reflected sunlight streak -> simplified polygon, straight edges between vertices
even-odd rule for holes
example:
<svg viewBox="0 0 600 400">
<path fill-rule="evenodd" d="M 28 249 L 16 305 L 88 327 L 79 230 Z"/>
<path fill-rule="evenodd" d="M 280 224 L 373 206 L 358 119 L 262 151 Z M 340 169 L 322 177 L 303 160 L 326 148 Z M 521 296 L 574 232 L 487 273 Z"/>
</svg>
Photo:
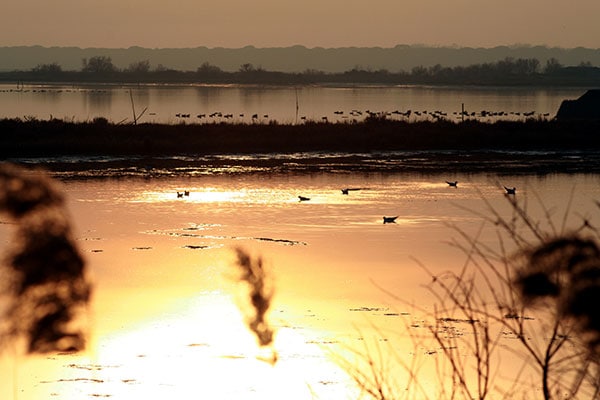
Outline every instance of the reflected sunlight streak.
<svg viewBox="0 0 600 400">
<path fill-rule="evenodd" d="M 272 399 L 310 399 L 313 393 L 332 390 L 335 386 L 347 399 L 349 382 L 345 373 L 326 357 L 322 348 L 308 340 L 302 331 L 281 323 L 274 342 L 281 359 L 273 366 L 260 360 L 260 350 L 252 334 L 246 329 L 241 315 L 230 297 L 216 290 L 190 299 L 168 313 L 126 330 L 111 333 L 98 338 L 95 354 L 67 364 L 73 372 L 69 378 L 57 382 L 63 394 L 67 385 L 75 392 L 97 386 L 96 394 L 118 399 L 141 398 L 148 400 L 170 398 L 184 399 L 201 397 L 215 399 L 243 398 Z"/>
</svg>

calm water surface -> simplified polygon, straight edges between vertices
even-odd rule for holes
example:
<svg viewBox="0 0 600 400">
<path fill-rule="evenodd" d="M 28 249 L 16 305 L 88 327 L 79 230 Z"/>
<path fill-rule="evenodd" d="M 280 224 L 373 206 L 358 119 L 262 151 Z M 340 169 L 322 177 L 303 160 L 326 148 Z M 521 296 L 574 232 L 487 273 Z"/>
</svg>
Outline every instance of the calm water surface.
<svg viewBox="0 0 600 400">
<path fill-rule="evenodd" d="M 410 120 L 429 119 L 434 111 L 446 114 L 446 118 L 456 119 L 464 106 L 467 112 L 504 112 L 503 119 L 523 119 L 522 113 L 532 113 L 533 117 L 550 118 L 556 114 L 562 100 L 578 98 L 586 91 L 579 88 L 554 88 L 432 87 L 419 86 L 343 87 L 305 86 L 301 87 L 253 86 L 153 85 L 131 86 L 107 85 L 28 85 L 18 91 L 15 85 L 0 84 L 0 117 L 18 118 L 33 117 L 40 119 L 57 118 L 69 120 L 86 121 L 102 116 L 114 122 L 132 121 L 131 94 L 137 115 L 146 110 L 140 121 L 165 123 L 246 122 L 264 123 L 271 121 L 294 123 L 309 120 L 321 121 L 325 117 L 330 121 L 345 121 L 360 120 L 365 117 L 367 111 L 390 113 L 391 118 L 407 118 L 393 112 L 412 111 Z M 501 117 L 485 117 L 485 121 Z"/>
<path fill-rule="evenodd" d="M 432 279 L 418 266 L 417 260 L 435 273 L 462 268 L 466 256 L 447 242 L 458 236 L 453 225 L 491 245 L 497 244 L 496 227 L 484 223 L 479 213 L 489 214 L 490 205 L 501 215 L 510 217 L 510 209 L 502 185 L 518 187 L 516 200 L 526 205 L 533 218 L 544 220 L 547 211 L 560 226 L 567 212 L 566 225 L 576 227 L 587 217 L 594 221 L 598 210 L 594 201 L 600 198 L 600 175 L 503 176 L 488 174 L 461 176 L 398 174 L 321 174 L 205 176 L 135 179 L 67 180 L 63 182 L 79 245 L 88 263 L 95 286 L 90 322 L 93 339 L 89 351 L 82 355 L 64 355 L 0 360 L 0 398 L 11 399 L 15 390 L 20 400 L 101 398 L 122 399 L 313 399 L 358 399 L 361 394 L 335 359 L 354 355 L 351 349 L 365 350 L 365 343 L 391 349 L 405 360 L 433 349 L 417 347 L 401 333 L 407 325 L 418 329 L 422 317 L 409 306 L 413 303 L 431 310 L 433 300 L 423 286 Z M 244 309 L 244 288 L 235 280 L 234 259 L 236 246 L 262 258 L 274 278 L 275 296 L 269 318 L 277 332 L 274 346 L 280 358 L 274 367 L 259 359 L 262 353 L 245 325 L 240 309 Z M 11 224 L 0 224 L 3 246 L 10 236 Z M 397 216 L 396 224 L 382 224 L 382 216 Z M 190 190 L 190 196 L 177 199 L 176 191 Z M 459 180 L 458 188 L 450 188 L 444 180 Z M 348 187 L 358 189 L 344 196 L 339 189 Z M 310 197 L 310 201 L 299 202 L 298 195 Z M 422 379 L 426 385 L 430 377 L 425 372 Z M 434 368 L 434 361 L 422 368 Z"/>
</svg>

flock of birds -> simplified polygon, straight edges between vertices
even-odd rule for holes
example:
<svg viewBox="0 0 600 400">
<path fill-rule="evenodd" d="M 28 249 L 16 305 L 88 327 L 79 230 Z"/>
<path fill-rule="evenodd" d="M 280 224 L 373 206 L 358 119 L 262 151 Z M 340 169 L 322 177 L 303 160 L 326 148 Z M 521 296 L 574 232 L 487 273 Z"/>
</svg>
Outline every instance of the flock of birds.
<svg viewBox="0 0 600 400">
<path fill-rule="evenodd" d="M 516 193 L 516 187 L 508 188 L 510 187 L 503 186 L 507 195 L 515 195 Z M 446 182 L 450 187 L 454 187 L 457 188 L 458 186 L 458 181 L 446 181 Z"/>
<path fill-rule="evenodd" d="M 223 119 L 227 120 L 235 118 L 233 113 L 225 113 L 218 111 L 209 114 L 203 113 L 195 115 L 197 119 Z M 251 115 L 251 120 L 257 120 L 260 118 L 268 119 L 270 114 L 264 114 L 260 115 L 256 113 Z M 191 113 L 177 113 L 174 115 L 178 118 L 182 118 L 184 119 L 191 118 Z M 246 114 L 242 113 L 238 114 L 238 118 L 244 118 Z"/>
<path fill-rule="evenodd" d="M 394 223 L 399 216 L 383 216 L 383 224 Z M 505 190 L 505 195 L 516 195 L 516 187 L 509 187 L 503 186 Z M 352 191 L 358 191 L 363 188 L 342 188 L 341 191 L 342 195 L 348 195 Z M 188 197 L 191 193 L 187 190 L 182 192 L 176 191 L 177 198 Z M 311 198 L 306 196 L 298 195 L 299 202 L 306 202 L 311 200 Z M 458 181 L 445 181 L 448 185 L 450 187 L 458 188 Z"/>
<path fill-rule="evenodd" d="M 547 112 L 542 113 L 534 111 L 494 111 L 490 110 L 470 111 L 455 111 L 450 114 L 441 110 L 418 110 L 408 109 L 404 111 L 399 110 L 387 111 L 377 111 L 353 109 L 349 111 L 335 110 L 332 114 L 309 118 L 305 115 L 299 116 L 300 121 L 319 121 L 324 122 L 337 121 L 349 121 L 356 122 L 369 116 L 374 117 L 382 117 L 395 119 L 414 120 L 441 120 L 453 118 L 458 119 L 484 119 L 488 120 L 530 118 L 550 119 L 551 115 Z M 199 120 L 217 122 L 235 120 L 241 121 L 249 119 L 253 122 L 269 121 L 269 114 L 263 113 L 248 114 L 244 113 L 228 113 L 220 111 L 216 111 L 209 113 L 203 113 L 177 112 L 174 116 L 178 119 L 189 119 L 194 117 Z M 42 88 L 20 89 L 1 89 L 0 92 L 28 93 L 26 92 L 39 93 L 85 92 L 90 93 L 108 93 L 109 89 L 63 88 Z M 158 115 L 155 111 L 148 115 Z"/>
<path fill-rule="evenodd" d="M 394 223 L 399 216 L 383 216 L 383 224 Z M 506 196 L 507 195 L 516 195 L 516 187 L 511 188 L 504 186 Z M 348 195 L 350 191 L 354 191 L 361 190 L 361 188 L 343 188 L 340 192 L 344 195 Z M 450 187 L 458 188 L 458 181 L 445 181 L 448 185 Z M 298 196 L 300 202 L 310 201 L 310 198 L 305 196 Z"/>
<path fill-rule="evenodd" d="M 369 117 L 387 118 L 405 120 L 446 120 L 450 119 L 448 112 L 437 110 L 430 111 L 426 110 L 413 110 L 409 109 L 405 111 L 396 110 L 392 111 L 375 111 L 367 110 L 363 111 L 354 109 L 348 112 L 341 110 L 333 111 L 333 115 L 325 115 L 320 117 L 320 121 L 326 123 L 332 121 L 348 121 L 357 122 L 362 119 Z M 550 113 L 537 113 L 536 111 L 514 112 L 482 110 L 480 111 L 456 111 L 451 114 L 453 118 L 462 120 L 466 119 L 489 120 L 531 118 L 550 119 Z M 225 113 L 221 111 L 215 111 L 211 113 L 201 113 L 194 116 L 199 120 L 203 120 L 215 122 L 234 120 L 242 121 L 250 117 L 251 121 L 254 122 L 269 120 L 269 114 L 265 114 Z M 177 119 L 188 119 L 193 117 L 191 113 L 179 113 L 174 114 Z M 302 121 L 310 120 L 305 114 L 298 117 Z M 319 121 L 319 118 L 315 119 L 311 118 L 310 121 Z"/>
<path fill-rule="evenodd" d="M 22 88 L 16 89 L 1 89 L 0 93 L 54 93 L 78 93 L 82 92 L 89 93 L 108 93 L 111 91 L 108 89 L 96 89 L 74 88 L 58 88 L 54 89 L 50 88 L 45 88 L 36 88 L 26 89 Z"/>
</svg>

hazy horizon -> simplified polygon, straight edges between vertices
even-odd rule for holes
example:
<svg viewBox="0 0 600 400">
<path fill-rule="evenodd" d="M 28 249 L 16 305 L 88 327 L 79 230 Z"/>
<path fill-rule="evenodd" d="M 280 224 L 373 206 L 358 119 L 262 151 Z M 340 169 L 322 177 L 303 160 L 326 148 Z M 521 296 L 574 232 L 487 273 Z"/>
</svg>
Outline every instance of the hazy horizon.
<svg viewBox="0 0 600 400">
<path fill-rule="evenodd" d="M 272 0 L 261 0 L 250 3 L 237 0 L 205 3 L 183 0 L 173 3 L 135 0 L 86 3 L 67 0 L 40 2 L 29 0 L 9 0 L 4 7 L 6 17 L 0 28 L 0 46 L 48 46 L 94 48 L 126 48 L 134 46 L 149 48 L 183 48 L 206 47 L 241 48 L 249 45 L 259 48 L 300 46 L 329 48 L 350 47 L 393 47 L 399 44 L 433 46 L 484 47 L 522 45 L 568 48 L 582 47 L 600 49 L 600 26 L 597 22 L 600 4 L 597 0 L 581 0 L 570 3 L 551 4 L 543 0 L 488 2 L 484 7 L 479 0 L 460 0 L 452 3 L 440 0 L 430 0 L 398 2 L 383 0 L 368 2 L 331 0 L 326 3 L 310 0 L 293 4 Z"/>
<path fill-rule="evenodd" d="M 396 43 L 398 44 L 387 46 L 356 46 L 352 45 L 332 47 L 328 46 L 308 46 L 301 44 L 296 44 L 284 46 L 259 46 L 252 44 L 248 44 L 241 46 L 209 46 L 200 44 L 195 46 L 177 47 L 173 46 L 169 47 L 156 47 L 135 45 L 114 47 L 100 46 L 55 45 L 29 44 L 5 45 L 0 45 L 0 48 L 24 48 L 41 47 L 47 49 L 51 49 L 56 48 L 61 49 L 74 48 L 72 49 L 91 50 L 97 49 L 106 50 L 128 50 L 137 48 L 147 50 L 179 50 L 200 49 L 217 50 L 221 49 L 230 50 L 256 49 L 259 50 L 280 49 L 303 48 L 309 50 L 321 49 L 326 50 L 351 49 L 379 49 L 388 50 L 405 47 L 416 49 L 450 49 L 459 50 L 463 49 L 486 50 L 490 50 L 502 48 L 515 49 L 533 49 L 538 48 L 564 50 L 582 49 L 591 50 L 600 50 L 600 47 L 573 46 L 569 47 L 563 46 L 552 46 L 544 44 L 517 43 L 507 44 L 500 44 L 492 46 L 465 46 L 457 44 L 447 45 L 435 45 L 420 43 L 409 44 L 403 43 Z"/>
</svg>

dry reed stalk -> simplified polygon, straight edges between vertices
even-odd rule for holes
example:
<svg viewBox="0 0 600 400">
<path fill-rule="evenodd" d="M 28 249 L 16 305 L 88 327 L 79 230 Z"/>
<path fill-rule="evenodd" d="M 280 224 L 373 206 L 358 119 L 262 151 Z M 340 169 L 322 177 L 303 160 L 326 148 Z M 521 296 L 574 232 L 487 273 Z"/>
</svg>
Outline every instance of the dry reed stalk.
<svg viewBox="0 0 600 400">
<path fill-rule="evenodd" d="M 238 280 L 247 284 L 250 306 L 248 311 L 245 316 L 248 327 L 255 335 L 261 348 L 271 347 L 271 356 L 266 360 L 275 365 L 277 359 L 277 352 L 272 348 L 275 331 L 270 325 L 267 319 L 267 314 L 272 302 L 273 290 L 271 279 L 269 275 L 266 271 L 261 256 L 254 259 L 244 250 L 236 247 L 237 261 L 236 265 L 240 274 Z"/>
</svg>

